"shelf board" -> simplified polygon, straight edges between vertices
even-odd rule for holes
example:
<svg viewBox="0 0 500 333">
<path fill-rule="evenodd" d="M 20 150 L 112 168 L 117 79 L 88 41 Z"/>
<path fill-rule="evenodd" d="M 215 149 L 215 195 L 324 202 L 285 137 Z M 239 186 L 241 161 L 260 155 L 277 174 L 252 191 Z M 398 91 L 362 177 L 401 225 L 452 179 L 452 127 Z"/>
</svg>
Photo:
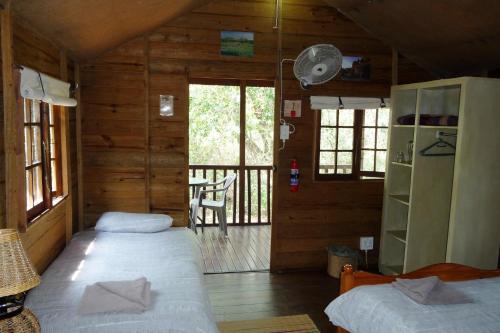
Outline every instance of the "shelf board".
<svg viewBox="0 0 500 333">
<path fill-rule="evenodd" d="M 391 164 L 401 166 L 412 168 L 412 164 L 404 163 L 397 162 L 393 161 L 391 161 Z"/>
<path fill-rule="evenodd" d="M 405 125 L 396 124 L 392 125 L 392 127 L 399 128 L 413 128 L 416 126 L 412 125 Z"/>
<path fill-rule="evenodd" d="M 409 205 L 409 195 L 393 194 L 389 194 L 389 197 L 403 204 L 408 205 Z"/>
<path fill-rule="evenodd" d="M 458 126 L 448 126 L 430 125 L 421 125 L 418 127 L 426 129 L 440 129 L 457 130 L 458 128 Z"/>
<path fill-rule="evenodd" d="M 388 230 L 387 233 L 394 237 L 397 240 L 401 242 L 406 244 L 406 230 Z"/>
<path fill-rule="evenodd" d="M 381 268 L 382 273 L 392 275 L 398 275 L 402 274 L 403 270 L 403 265 L 382 265 L 382 270 Z"/>
<path fill-rule="evenodd" d="M 419 128 L 430 129 L 444 129 L 457 130 L 458 128 L 458 126 L 431 125 L 418 125 Z M 395 128 L 415 128 L 415 125 L 403 125 L 395 124 L 391 126 Z"/>
</svg>

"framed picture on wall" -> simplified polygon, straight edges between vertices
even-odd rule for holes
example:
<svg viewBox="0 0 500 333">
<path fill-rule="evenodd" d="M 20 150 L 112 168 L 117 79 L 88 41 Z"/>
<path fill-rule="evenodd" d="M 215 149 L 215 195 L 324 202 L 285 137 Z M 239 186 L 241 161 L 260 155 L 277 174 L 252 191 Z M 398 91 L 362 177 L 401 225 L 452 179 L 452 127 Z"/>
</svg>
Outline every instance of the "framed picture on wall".
<svg viewBox="0 0 500 333">
<path fill-rule="evenodd" d="M 341 72 L 341 79 L 348 81 L 367 81 L 371 79 L 371 64 L 370 59 L 366 57 L 356 56 L 344 56 L 343 58 Z"/>
<path fill-rule="evenodd" d="M 223 56 L 250 57 L 254 57 L 254 32 L 225 31 L 221 31 L 220 35 L 221 41 L 220 54 Z"/>
</svg>

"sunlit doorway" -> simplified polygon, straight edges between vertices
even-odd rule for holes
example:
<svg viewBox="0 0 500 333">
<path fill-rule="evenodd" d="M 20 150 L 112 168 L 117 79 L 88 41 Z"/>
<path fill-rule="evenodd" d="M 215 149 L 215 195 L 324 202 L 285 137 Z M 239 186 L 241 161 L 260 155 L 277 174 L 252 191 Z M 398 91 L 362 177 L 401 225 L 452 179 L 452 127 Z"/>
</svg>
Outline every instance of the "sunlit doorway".
<svg viewBox="0 0 500 333">
<path fill-rule="evenodd" d="M 234 172 L 237 176 L 236 181 L 228 189 L 226 203 L 226 219 L 228 227 L 228 238 L 222 237 L 218 227 L 220 221 L 212 209 L 198 209 L 198 237 L 202 240 L 205 269 L 205 273 L 269 270 L 272 205 L 272 178 L 275 90 L 272 82 L 218 81 L 193 81 L 189 88 L 189 148 L 190 178 L 205 180 L 209 183 L 214 183 Z M 214 192 L 201 199 L 208 200 L 220 200 Z M 191 188 L 191 197 L 195 197 L 195 187 Z"/>
</svg>

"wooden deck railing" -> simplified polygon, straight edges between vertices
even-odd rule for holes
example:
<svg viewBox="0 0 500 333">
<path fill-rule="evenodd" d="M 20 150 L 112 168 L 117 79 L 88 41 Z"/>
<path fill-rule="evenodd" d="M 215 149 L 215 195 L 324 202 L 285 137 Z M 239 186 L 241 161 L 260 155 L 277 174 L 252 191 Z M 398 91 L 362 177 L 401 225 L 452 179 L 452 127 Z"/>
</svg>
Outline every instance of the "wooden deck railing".
<svg viewBox="0 0 500 333">
<path fill-rule="evenodd" d="M 242 168 L 237 165 L 190 165 L 190 176 L 204 178 L 211 182 L 219 181 L 230 173 L 236 173 L 237 177 L 227 194 L 227 223 L 230 225 L 246 225 L 269 224 L 271 223 L 272 166 L 246 166 Z M 205 220 L 206 225 L 217 225 L 218 222 L 215 215 L 211 210 L 203 209 L 201 212 L 200 217 Z M 216 199 L 214 192 L 208 199 Z M 242 169 L 244 173 L 244 178 L 242 179 L 240 174 Z M 193 195 L 193 189 L 191 189 L 191 198 Z"/>
</svg>

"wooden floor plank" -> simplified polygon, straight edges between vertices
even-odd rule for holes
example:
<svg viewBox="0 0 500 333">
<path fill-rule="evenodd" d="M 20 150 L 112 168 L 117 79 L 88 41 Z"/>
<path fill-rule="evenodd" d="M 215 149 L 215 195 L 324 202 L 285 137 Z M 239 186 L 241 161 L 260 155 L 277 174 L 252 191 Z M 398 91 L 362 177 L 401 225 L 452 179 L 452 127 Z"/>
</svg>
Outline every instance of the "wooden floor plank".
<svg viewBox="0 0 500 333">
<path fill-rule="evenodd" d="M 247 273 L 209 275 L 205 275 L 205 282 L 212 306 L 212 309 L 217 321 L 248 320 L 259 319 L 277 316 L 283 316 L 303 314 L 308 314 L 322 333 L 332 333 L 336 331 L 324 313 L 324 309 L 338 294 L 338 280 L 330 277 L 324 272 L 306 272 L 282 274 L 271 274 L 267 272 L 251 272 Z"/>
<path fill-rule="evenodd" d="M 229 251 L 226 251 L 225 246 L 226 246 L 224 237 L 218 237 L 214 235 L 212 235 L 214 244 L 216 247 L 216 252 L 219 257 L 219 261 L 221 262 L 221 266 L 222 272 L 230 272 L 237 271 L 230 254 Z"/>
<path fill-rule="evenodd" d="M 238 258 L 238 271 L 251 271 L 253 267 L 251 267 L 242 253 L 239 249 L 244 245 L 236 241 L 235 240 L 233 245 L 233 240 L 236 238 L 233 232 L 230 236 L 231 237 L 228 241 L 227 245 L 228 249 L 227 250 L 232 253 Z"/>
<path fill-rule="evenodd" d="M 211 265 L 210 267 L 205 267 L 205 272 L 208 273 L 215 273 L 222 272 L 218 259 L 218 257 L 215 252 L 214 245 L 213 247 L 211 235 L 209 232 L 207 234 L 207 229 L 211 230 L 207 228 L 205 232 L 201 234 L 202 238 L 202 242 L 204 245 L 202 248 L 203 253 L 204 257 L 206 255 Z"/>
<path fill-rule="evenodd" d="M 213 235 L 210 235 L 211 241 L 211 245 L 213 250 L 212 254 L 216 257 L 212 259 L 214 260 L 213 261 L 217 262 L 216 272 L 219 273 L 228 271 L 227 270 L 226 265 L 224 260 L 225 259 L 221 257 L 221 252 L 220 254 L 217 250 L 217 237 L 215 234 L 211 234 Z"/>
<path fill-rule="evenodd" d="M 241 267 L 243 267 L 242 271 L 253 271 L 258 269 L 254 264 L 249 251 L 249 247 L 245 240 L 245 236 L 249 234 L 250 230 L 245 227 L 235 227 L 229 230 L 229 237 L 228 250 L 233 251 L 238 257 L 240 261 Z"/>
<path fill-rule="evenodd" d="M 255 235 L 253 235 L 251 245 L 255 252 L 257 256 L 259 263 L 262 267 L 269 267 L 270 248 L 269 239 L 268 235 L 263 231 L 269 228 L 254 228 L 250 231 Z M 266 241 L 264 244 L 261 239 L 265 239 Z"/>
<path fill-rule="evenodd" d="M 204 269 L 204 273 L 216 273 L 239 272 L 269 270 L 270 254 L 270 225 L 260 225 L 258 226 L 228 226 L 228 238 L 224 237 L 217 227 L 209 227 L 205 228 L 204 233 L 199 232 L 197 236 L 202 246 Z"/>
<path fill-rule="evenodd" d="M 249 269 L 248 265 L 247 267 L 243 266 L 238 255 L 236 253 L 234 249 L 230 238 L 229 241 L 226 245 L 227 248 L 226 251 L 232 259 L 234 263 L 235 269 L 234 271 L 244 271 Z"/>
<path fill-rule="evenodd" d="M 250 231 L 252 237 L 250 237 L 249 244 L 250 248 L 252 251 L 253 257 L 252 257 L 257 267 L 261 267 L 261 269 L 264 269 L 265 265 L 263 259 L 265 255 L 263 251 L 261 251 L 259 244 L 261 244 L 260 238 L 264 235 L 255 228 L 252 228 Z"/>
<path fill-rule="evenodd" d="M 253 269 L 251 270 L 260 270 L 269 269 L 269 265 L 267 267 L 259 265 L 260 261 L 259 257 L 259 253 L 256 252 L 252 245 L 255 241 L 252 237 L 257 237 L 253 231 L 261 227 L 262 226 L 256 226 L 254 227 L 250 227 L 250 229 L 246 228 L 241 228 L 236 231 L 240 236 L 242 240 L 241 242 L 242 246 L 237 246 L 237 250 L 241 252 L 245 257 L 245 258 L 249 264 Z M 263 242 L 270 248 L 270 239 L 263 238 L 259 240 Z"/>
<path fill-rule="evenodd" d="M 236 235 L 238 235 L 239 239 L 238 243 L 233 243 L 233 247 L 235 244 L 236 246 L 235 250 L 242 255 L 250 267 L 254 270 L 258 270 L 260 269 L 256 263 L 256 253 L 254 253 L 253 249 L 250 244 L 249 237 L 251 237 L 251 229 L 245 228 L 247 229 L 239 228 L 234 230 Z"/>
</svg>

